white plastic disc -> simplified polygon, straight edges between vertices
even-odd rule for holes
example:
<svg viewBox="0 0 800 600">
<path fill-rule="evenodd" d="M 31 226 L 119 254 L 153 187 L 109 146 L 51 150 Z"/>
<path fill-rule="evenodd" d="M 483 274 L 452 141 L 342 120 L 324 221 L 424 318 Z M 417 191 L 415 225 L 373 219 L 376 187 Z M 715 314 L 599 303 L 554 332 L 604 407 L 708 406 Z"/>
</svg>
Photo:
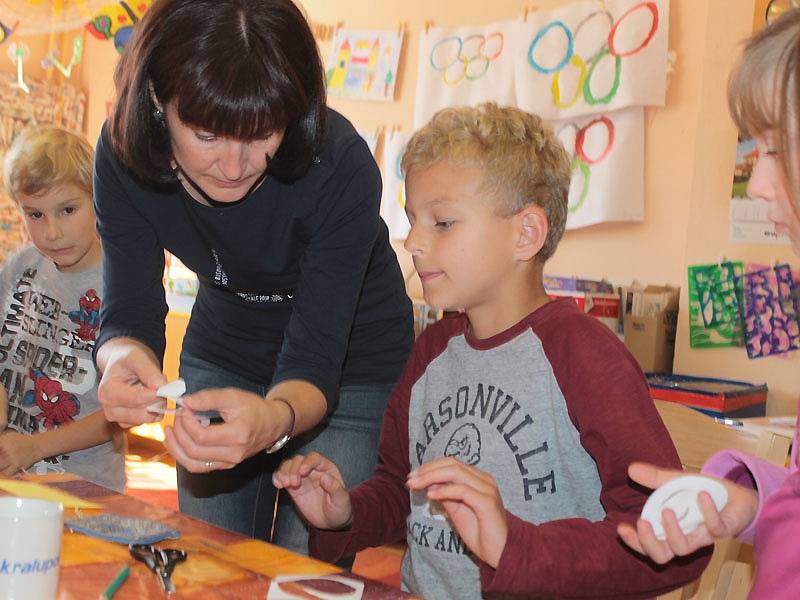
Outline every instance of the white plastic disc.
<svg viewBox="0 0 800 600">
<path fill-rule="evenodd" d="M 661 486 L 652 493 L 646 502 L 641 514 L 641 518 L 649 522 L 652 526 L 657 539 L 662 540 L 666 539 L 666 534 L 662 522 L 662 513 L 666 508 L 674 511 L 683 534 L 688 534 L 695 530 L 704 520 L 697 501 L 698 492 L 705 491 L 710 495 L 718 511 L 722 510 L 728 501 L 728 493 L 723 484 L 713 479 L 699 475 L 685 475 L 676 478 Z"/>
</svg>

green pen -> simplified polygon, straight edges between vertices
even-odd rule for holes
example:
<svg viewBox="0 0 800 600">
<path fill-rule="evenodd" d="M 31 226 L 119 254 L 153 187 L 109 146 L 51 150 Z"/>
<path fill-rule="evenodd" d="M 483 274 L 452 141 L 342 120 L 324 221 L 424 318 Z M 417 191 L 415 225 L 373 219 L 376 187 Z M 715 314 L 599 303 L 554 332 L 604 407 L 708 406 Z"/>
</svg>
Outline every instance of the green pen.
<svg viewBox="0 0 800 600">
<path fill-rule="evenodd" d="M 99 600 L 110 600 L 126 580 L 130 572 L 130 565 L 125 565 L 119 572 L 103 593 L 100 595 Z"/>
</svg>

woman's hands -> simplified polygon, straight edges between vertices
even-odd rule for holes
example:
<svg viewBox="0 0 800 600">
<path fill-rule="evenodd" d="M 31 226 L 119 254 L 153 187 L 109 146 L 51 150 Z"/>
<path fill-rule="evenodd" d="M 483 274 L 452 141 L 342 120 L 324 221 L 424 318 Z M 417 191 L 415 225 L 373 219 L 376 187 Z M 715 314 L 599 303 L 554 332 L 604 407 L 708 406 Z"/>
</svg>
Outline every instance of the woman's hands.
<svg viewBox="0 0 800 600">
<path fill-rule="evenodd" d="M 148 347 L 137 339 L 120 337 L 112 339 L 102 345 L 97 354 L 97 364 L 103 375 L 98 388 L 98 398 L 108 421 L 117 422 L 124 428 L 159 420 L 160 416 L 147 412 L 146 407 L 157 401 L 156 390 L 166 382 L 166 378 L 161 371 L 158 360 Z"/>
<path fill-rule="evenodd" d="M 631 524 L 619 524 L 617 530 L 619 535 L 628 546 L 659 564 L 664 564 L 676 556 L 685 556 L 702 547 L 713 544 L 717 540 L 735 536 L 742 532 L 754 519 L 758 508 L 758 497 L 755 491 L 738 485 L 728 480 L 718 479 L 725 487 L 728 493 L 728 501 L 722 511 L 718 511 L 711 497 L 703 491 L 698 496 L 698 503 L 704 518 L 704 523 L 689 534 L 684 535 L 672 510 L 664 510 L 662 520 L 666 534 L 666 540 L 657 540 L 651 525 L 646 521 L 638 518 L 635 529 Z M 683 471 L 663 469 L 644 463 L 632 463 L 628 470 L 630 478 L 648 488 L 654 489 L 679 476 L 684 475 Z"/>
<path fill-rule="evenodd" d="M 426 490 L 428 499 L 441 502 L 450 521 L 464 542 L 477 557 L 493 568 L 497 567 L 508 538 L 508 526 L 506 513 L 497 484 L 493 477 L 486 472 L 465 464 L 453 458 L 449 457 L 433 460 L 424 464 L 409 474 L 407 484 L 410 490 Z"/>
<path fill-rule="evenodd" d="M 273 483 L 277 489 L 284 489 L 290 494 L 298 509 L 309 523 L 318 528 L 332 530 L 345 528 L 351 523 L 353 510 L 351 500 L 340 472 L 334 463 L 318 453 L 311 453 L 306 456 L 297 455 L 283 462 L 279 468 L 273 475 Z"/>
<path fill-rule="evenodd" d="M 237 388 L 218 388 L 205 390 L 182 397 L 183 408 L 176 413 L 174 425 L 165 429 L 165 445 L 171 454 L 190 472 L 207 472 L 213 470 L 230 468 L 272 444 L 287 431 L 292 418 L 290 408 L 283 402 L 277 402 Z M 217 410 L 225 423 L 204 426 L 194 411 Z"/>
</svg>

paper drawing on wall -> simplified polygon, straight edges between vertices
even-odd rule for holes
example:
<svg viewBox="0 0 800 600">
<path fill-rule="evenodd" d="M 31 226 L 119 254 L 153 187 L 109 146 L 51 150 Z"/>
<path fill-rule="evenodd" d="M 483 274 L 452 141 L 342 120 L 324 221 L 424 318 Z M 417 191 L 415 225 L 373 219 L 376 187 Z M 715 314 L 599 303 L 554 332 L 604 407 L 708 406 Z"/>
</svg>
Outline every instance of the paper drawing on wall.
<svg viewBox="0 0 800 600">
<path fill-rule="evenodd" d="M 405 210 L 405 182 L 400 166 L 403 154 L 411 135 L 400 132 L 394 132 L 385 136 L 384 140 L 382 174 L 383 180 L 383 193 L 381 205 L 381 214 L 389 229 L 390 239 L 405 239 L 410 231 L 410 227 Z"/>
<path fill-rule="evenodd" d="M 723 262 L 716 264 L 689 266 L 688 274 L 690 346 L 694 348 L 729 347 L 742 345 L 743 341 L 741 314 L 741 308 L 743 301 L 743 294 L 740 282 L 743 274 L 743 262 Z"/>
<path fill-rule="evenodd" d="M 0 21 L 0 44 L 6 41 L 15 31 L 19 24 L 18 20 L 11 26 L 5 24 L 4 22 Z"/>
<path fill-rule="evenodd" d="M 515 89 L 519 106 L 544 117 L 553 119 L 615 110 L 627 106 L 664 105 L 666 93 L 668 0 L 606 0 L 600 7 L 596 1 L 585 1 L 567 5 L 552 11 L 532 12 L 523 25 L 515 30 L 518 37 L 514 43 L 518 53 L 515 62 Z"/>
<path fill-rule="evenodd" d="M 798 312 L 797 291 L 790 265 L 783 264 L 772 268 L 762 265 L 748 265 L 748 271 L 743 276 L 743 305 L 745 342 L 748 358 L 758 358 L 800 349 L 800 327 L 798 323 Z"/>
<path fill-rule="evenodd" d="M 375 157 L 378 143 L 380 135 L 379 129 L 369 130 L 361 128 L 357 128 L 358 133 L 366 142 L 372 155 Z"/>
<path fill-rule="evenodd" d="M 329 96 L 378 101 L 393 101 L 399 60 L 403 39 L 403 31 L 355 30 L 339 29 L 336 33 L 331 49 L 327 73 L 327 89 Z"/>
<path fill-rule="evenodd" d="M 644 152 L 644 115 L 642 107 L 633 107 L 612 113 L 563 121 L 552 121 L 551 126 L 571 157 L 572 177 L 569 195 L 569 209 L 567 228 L 572 229 L 607 221 L 641 221 L 644 216 L 643 156 Z"/>
<path fill-rule="evenodd" d="M 0 17 L 6 25 L 11 25 L 11 29 L 22 35 L 32 35 L 73 30 L 81 27 L 87 23 L 95 12 L 109 0 L 1 0 L 0 5 Z"/>
<path fill-rule="evenodd" d="M 768 203 L 761 199 L 748 197 L 747 189 L 753 168 L 758 157 L 758 153 L 755 140 L 739 138 L 737 145 L 736 160 L 731 195 L 731 201 L 729 215 L 729 238 L 731 242 L 766 244 L 789 244 L 789 237 L 784 233 L 779 234 L 775 229 L 775 225 L 768 219 Z"/>
<path fill-rule="evenodd" d="M 513 52 L 507 40 L 516 38 L 511 32 L 517 24 L 510 22 L 499 22 L 485 26 L 450 29 L 434 28 L 420 34 L 420 41 L 415 108 L 415 127 L 421 127 L 439 110 L 448 106 L 471 105 L 493 100 L 501 104 L 515 104 L 513 77 L 514 73 Z"/>
<path fill-rule="evenodd" d="M 131 35 L 135 23 L 139 21 L 154 0 L 121 0 L 106 4 L 96 13 L 90 22 L 86 24 L 86 29 L 95 37 L 102 40 L 113 40 L 118 53 L 122 53 Z"/>
</svg>

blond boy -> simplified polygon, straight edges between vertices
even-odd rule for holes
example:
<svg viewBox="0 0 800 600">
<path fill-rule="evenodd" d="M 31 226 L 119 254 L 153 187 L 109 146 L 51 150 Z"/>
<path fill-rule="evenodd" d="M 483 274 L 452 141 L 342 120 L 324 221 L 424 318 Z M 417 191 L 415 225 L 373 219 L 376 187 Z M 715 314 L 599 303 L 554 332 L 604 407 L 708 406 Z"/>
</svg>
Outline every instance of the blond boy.
<svg viewBox="0 0 800 600">
<path fill-rule="evenodd" d="M 629 484 L 625 470 L 633 457 L 647 456 L 652 462 L 679 467 L 677 455 L 650 399 L 644 377 L 629 353 L 605 326 L 580 312 L 570 299 L 550 300 L 543 287 L 543 265 L 555 250 L 565 228 L 570 171 L 568 156 L 549 128 L 535 115 L 491 104 L 442 110 L 411 139 L 402 162 L 406 174 L 407 212 L 412 227 L 405 245 L 412 255 L 428 304 L 461 312 L 428 328 L 417 342 L 387 407 L 381 440 L 380 463 L 373 478 L 348 493 L 334 464 L 319 455 L 295 458 L 283 464 L 276 477 L 314 528 L 310 542 L 312 554 L 330 561 L 366 547 L 404 539 L 408 543 L 401 573 L 404 587 L 426 598 L 474 598 L 497 594 L 543 597 L 646 597 L 683 584 L 699 575 L 706 559 L 704 555 L 664 570 L 626 550 L 617 539 L 616 523 L 635 521 L 647 497 Z"/>
<path fill-rule="evenodd" d="M 18 208 L 31 243 L 6 260 L 0 275 L 0 307 L 3 324 L 0 336 L 0 380 L 6 396 L 7 428 L 0 436 L 0 474 L 8 476 L 27 470 L 43 473 L 49 471 L 69 471 L 116 490 L 124 489 L 124 440 L 120 429 L 106 421 L 97 401 L 98 374 L 92 358 L 101 302 L 100 242 L 96 234 L 92 195 L 93 150 L 82 137 L 57 128 L 48 127 L 26 130 L 14 142 L 6 155 L 4 173 L 5 189 Z"/>
</svg>

